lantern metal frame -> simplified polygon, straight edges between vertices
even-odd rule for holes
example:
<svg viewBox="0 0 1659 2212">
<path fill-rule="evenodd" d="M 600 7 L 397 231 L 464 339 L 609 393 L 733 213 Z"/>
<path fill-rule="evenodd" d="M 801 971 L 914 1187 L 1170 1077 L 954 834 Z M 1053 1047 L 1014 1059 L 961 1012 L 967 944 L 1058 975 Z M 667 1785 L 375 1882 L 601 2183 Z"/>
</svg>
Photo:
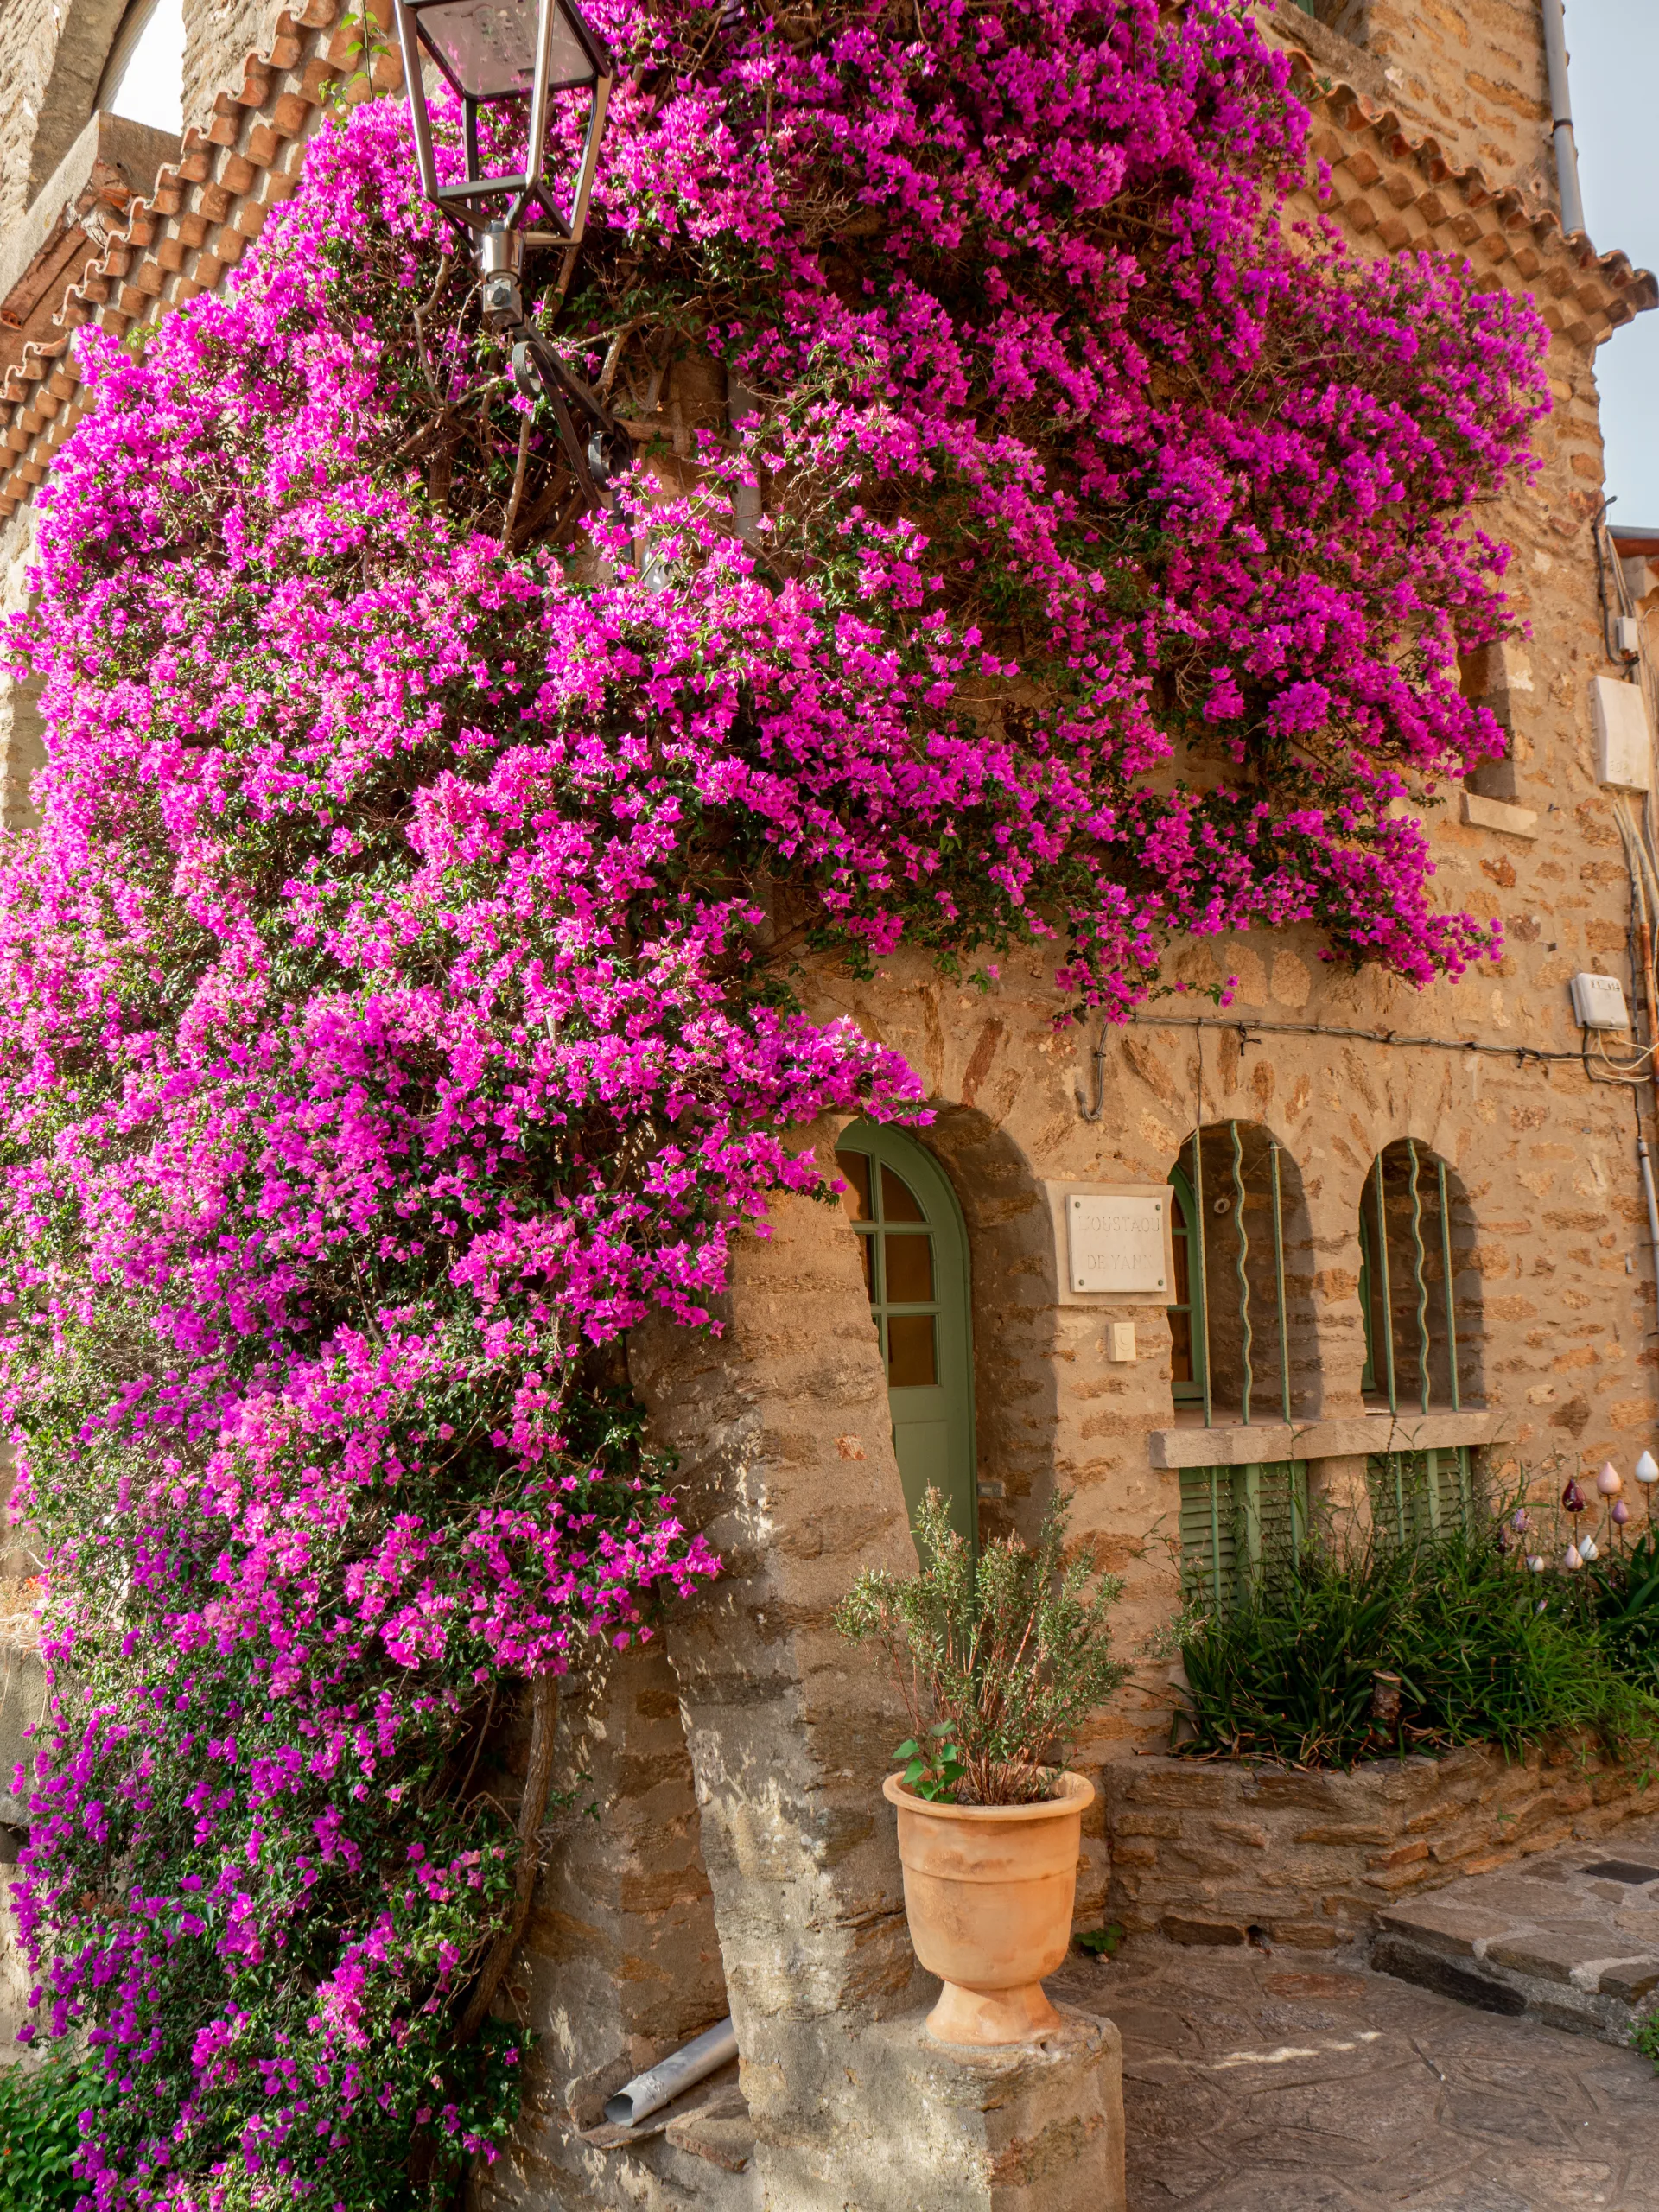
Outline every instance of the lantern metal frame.
<svg viewBox="0 0 1659 2212">
<path fill-rule="evenodd" d="M 524 174 L 489 177 L 482 175 L 478 121 L 481 108 L 527 97 L 518 89 L 475 95 L 459 82 L 446 56 L 422 26 L 422 16 L 454 0 L 396 0 L 398 30 L 423 192 L 428 200 L 461 229 L 483 232 L 497 226 L 518 232 L 532 207 L 541 209 L 551 227 L 526 232 L 528 244 L 570 247 L 583 238 L 615 69 L 608 50 L 571 0 L 524 0 L 538 10 Z M 553 92 L 585 89 L 591 92 L 590 113 L 568 216 L 561 211 L 549 190 L 545 169 L 547 124 Z M 422 69 L 423 53 L 429 56 L 461 101 L 466 177 L 457 183 L 440 185 Z M 562 17 L 589 64 L 585 74 L 553 82 L 552 38 Z"/>
<path fill-rule="evenodd" d="M 511 342 L 514 380 L 526 397 L 545 397 L 551 406 L 566 458 L 586 499 L 607 505 L 608 480 L 629 442 L 623 427 L 526 320 L 520 284 L 525 247 L 554 247 L 573 253 L 583 238 L 615 68 L 608 51 L 572 0 L 524 0 L 537 10 L 533 74 L 528 92 L 513 87 L 486 95 L 467 92 L 420 19 L 454 0 L 394 0 L 421 186 L 424 197 L 469 241 L 481 279 L 485 319 Z M 545 166 L 548 118 L 554 92 L 586 89 L 591 93 L 590 111 L 567 217 L 550 191 Z M 461 101 L 466 178 L 454 184 L 440 184 L 422 67 L 423 54 L 429 55 Z M 529 112 L 524 174 L 483 175 L 478 118 L 482 108 L 528 99 Z M 563 20 L 588 66 L 581 76 L 553 79 L 553 34 Z M 578 416 L 589 427 L 585 440 L 577 429 Z M 527 228 L 531 215 L 546 220 Z"/>
</svg>

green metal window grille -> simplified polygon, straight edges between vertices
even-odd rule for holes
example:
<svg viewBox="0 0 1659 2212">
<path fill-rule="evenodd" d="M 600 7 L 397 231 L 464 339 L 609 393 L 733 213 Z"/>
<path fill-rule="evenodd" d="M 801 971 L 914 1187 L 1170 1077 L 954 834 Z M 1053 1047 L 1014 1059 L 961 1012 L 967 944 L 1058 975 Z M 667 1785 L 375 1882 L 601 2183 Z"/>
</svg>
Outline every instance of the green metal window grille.
<svg viewBox="0 0 1659 2212">
<path fill-rule="evenodd" d="M 1408 1138 L 1385 1148 L 1374 1160 L 1359 1206 L 1360 1300 L 1364 1335 L 1363 1392 L 1385 1397 L 1390 1414 L 1398 1414 L 1404 1396 L 1414 1399 L 1421 1412 L 1428 1413 L 1434 1393 L 1435 1347 L 1431 1313 L 1443 1332 L 1443 1401 L 1454 1411 L 1462 1409 L 1449 1197 L 1446 1163 L 1421 1152 L 1414 1140 Z M 1430 1281 L 1431 1256 L 1440 1280 Z"/>
<path fill-rule="evenodd" d="M 1195 1301 L 1194 1285 L 1202 1280 L 1202 1254 L 1195 1249 L 1196 1205 L 1191 1182 L 1179 1166 L 1172 1172 L 1168 1179 L 1173 1196 L 1171 1222 L 1174 1254 L 1174 1300 L 1168 1310 L 1172 1338 L 1172 1391 L 1176 1403 L 1203 1403 L 1205 1395 L 1205 1332 Z"/>
<path fill-rule="evenodd" d="M 1278 1391 L 1268 1421 L 1289 1424 L 1292 1419 L 1287 1296 L 1281 1147 L 1249 1123 L 1232 1121 L 1208 1126 L 1188 1138 L 1167 1180 L 1175 1196 L 1171 1217 L 1175 1251 L 1175 1302 L 1169 1307 L 1174 1402 L 1201 1406 L 1205 1427 L 1215 1425 L 1213 1319 L 1221 1302 L 1237 1348 L 1238 1421 L 1246 1426 L 1262 1415 L 1255 1389 L 1258 1336 L 1270 1325 L 1276 1340 Z M 1253 1242 L 1246 1207 L 1252 1198 L 1266 1199 L 1272 1268 L 1272 1318 L 1263 1312 L 1263 1291 L 1250 1281 Z M 1231 1217 L 1229 1230 L 1206 1259 L 1206 1205 Z M 1246 1136 L 1258 1156 L 1246 1165 Z"/>
<path fill-rule="evenodd" d="M 1231 1607 L 1251 1580 L 1273 1559 L 1292 1556 L 1306 1539 L 1308 1529 L 1307 1467 L 1303 1461 L 1274 1461 L 1226 1466 L 1189 1468 L 1181 1470 L 1180 1543 L 1183 1586 L 1189 1599 L 1223 1611 Z"/>
<path fill-rule="evenodd" d="M 1374 1526 L 1402 1545 L 1415 1545 L 1441 1533 L 1471 1525 L 1473 1516 L 1473 1477 L 1471 1450 L 1465 1446 L 1372 1454 L 1368 1458 L 1368 1484 Z"/>
</svg>

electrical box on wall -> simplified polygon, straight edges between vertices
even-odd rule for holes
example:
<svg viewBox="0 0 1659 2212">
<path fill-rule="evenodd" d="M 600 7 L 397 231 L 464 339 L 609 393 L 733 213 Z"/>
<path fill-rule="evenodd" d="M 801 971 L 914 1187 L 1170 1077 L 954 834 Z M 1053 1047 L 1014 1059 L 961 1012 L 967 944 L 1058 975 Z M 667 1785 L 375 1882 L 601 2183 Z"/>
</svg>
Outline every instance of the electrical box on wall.
<svg viewBox="0 0 1659 2212">
<path fill-rule="evenodd" d="M 1623 987 L 1616 977 L 1581 971 L 1572 978 L 1570 987 L 1575 1018 L 1580 1027 L 1600 1030 L 1623 1030 L 1630 1026 Z"/>
<path fill-rule="evenodd" d="M 1596 677 L 1593 685 L 1597 742 L 1596 772 L 1599 785 L 1645 792 L 1651 788 L 1653 740 L 1643 691 L 1639 685 L 1609 677 Z"/>
</svg>

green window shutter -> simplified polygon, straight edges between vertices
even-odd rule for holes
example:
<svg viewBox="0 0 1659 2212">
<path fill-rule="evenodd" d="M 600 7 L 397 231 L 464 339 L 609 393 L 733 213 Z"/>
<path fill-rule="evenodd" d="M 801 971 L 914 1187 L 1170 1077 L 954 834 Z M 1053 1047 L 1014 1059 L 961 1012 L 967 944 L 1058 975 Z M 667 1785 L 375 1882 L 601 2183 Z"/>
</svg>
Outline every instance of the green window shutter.
<svg viewBox="0 0 1659 2212">
<path fill-rule="evenodd" d="M 1440 1524 L 1442 1529 L 1471 1527 L 1473 1522 L 1472 1478 L 1470 1448 L 1465 1446 L 1440 1452 L 1436 1456 L 1440 1502 Z"/>
<path fill-rule="evenodd" d="M 1189 1600 L 1223 1610 L 1233 1605 L 1250 1576 L 1274 1560 L 1290 1556 L 1307 1535 L 1307 1469 L 1305 1462 L 1281 1461 L 1181 1470 L 1180 1544 L 1184 1592 Z"/>
<path fill-rule="evenodd" d="M 1168 1310 L 1172 1338 L 1172 1395 L 1175 1403 L 1204 1402 L 1207 1334 L 1201 1253 L 1195 1251 L 1197 1211 L 1192 1183 L 1179 1164 L 1166 1179 L 1173 1195 L 1171 1217 L 1174 1259 L 1174 1297 Z"/>
<path fill-rule="evenodd" d="M 1236 1583 L 1236 1516 L 1233 1478 L 1235 1469 L 1223 1467 L 1181 1469 L 1180 1537 L 1184 1591 L 1191 1601 L 1222 1610 L 1231 1604 Z"/>
</svg>

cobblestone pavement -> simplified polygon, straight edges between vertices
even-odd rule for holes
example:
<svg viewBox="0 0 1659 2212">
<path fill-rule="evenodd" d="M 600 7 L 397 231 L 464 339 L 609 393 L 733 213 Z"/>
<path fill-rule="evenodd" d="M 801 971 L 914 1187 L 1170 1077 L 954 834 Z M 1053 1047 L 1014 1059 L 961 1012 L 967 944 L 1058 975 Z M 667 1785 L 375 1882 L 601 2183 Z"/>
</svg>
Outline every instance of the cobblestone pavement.
<svg viewBox="0 0 1659 2212">
<path fill-rule="evenodd" d="M 1640 2055 L 1534 2020 L 1486 2013 L 1326 1955 L 1194 1949 L 1137 1938 L 1110 1964 L 1073 1961 L 1048 1985 L 1057 1996 L 1115 2019 L 1124 2038 L 1129 2212 L 1659 2212 L 1659 2076 Z"/>
</svg>

